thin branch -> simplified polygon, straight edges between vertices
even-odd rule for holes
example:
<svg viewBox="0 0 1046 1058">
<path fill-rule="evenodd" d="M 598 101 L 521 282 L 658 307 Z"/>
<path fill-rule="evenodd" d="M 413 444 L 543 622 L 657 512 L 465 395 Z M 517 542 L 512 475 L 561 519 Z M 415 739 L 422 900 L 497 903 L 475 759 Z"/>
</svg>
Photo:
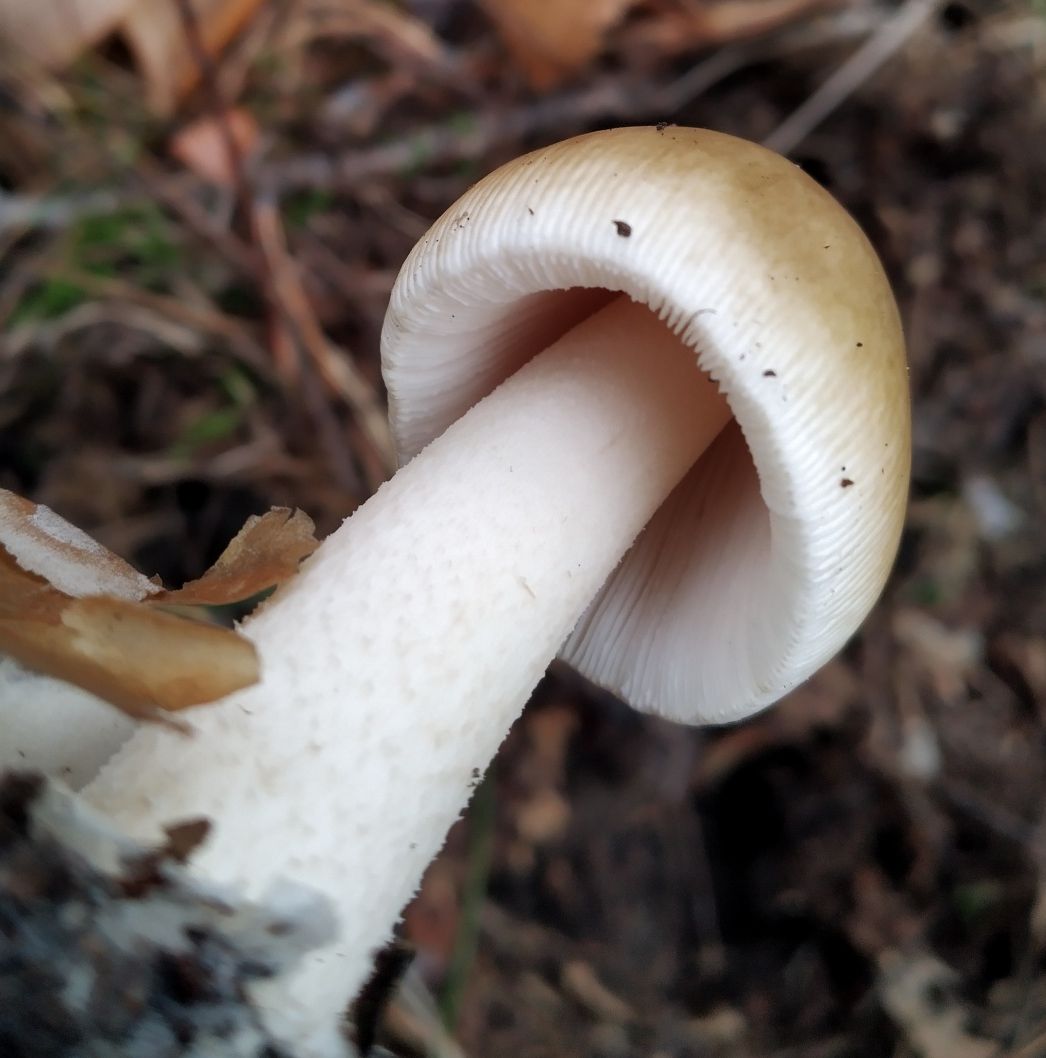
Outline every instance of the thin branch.
<svg viewBox="0 0 1046 1058">
<path fill-rule="evenodd" d="M 222 96 L 215 66 L 207 51 L 197 17 L 189 0 L 175 0 L 190 50 L 199 70 L 202 87 L 223 144 L 239 208 L 249 228 L 254 271 L 269 304 L 274 324 L 272 350 L 280 375 L 300 383 L 318 424 L 320 436 L 335 475 L 342 484 L 354 489 L 359 485 L 337 425 L 321 393 L 317 392 L 308 365 L 310 360 L 324 384 L 346 401 L 368 443 L 366 450 L 368 483 L 372 491 L 386 478 L 393 465 L 392 444 L 377 395 L 356 368 L 352 358 L 333 349 L 313 313 L 294 264 L 286 250 L 282 224 L 274 202 L 256 194 L 239 144 L 229 122 L 229 108 Z"/>
<path fill-rule="evenodd" d="M 846 61 L 802 104 L 763 141 L 765 146 L 782 154 L 790 154 L 818 126 L 904 46 L 934 13 L 943 0 L 908 0 L 905 4 Z"/>
<path fill-rule="evenodd" d="M 865 35 L 881 26 L 881 17 L 851 11 L 796 30 L 787 30 L 757 42 L 721 48 L 673 80 L 615 74 L 592 81 L 582 89 L 552 94 L 497 111 L 478 114 L 471 128 L 464 132 L 443 121 L 421 126 L 388 143 L 336 155 L 312 153 L 262 164 L 255 173 L 259 186 L 283 193 L 297 188 L 349 188 L 389 175 L 486 156 L 503 146 L 533 139 L 547 139 L 563 128 L 577 129 L 597 122 L 650 120 L 652 116 L 668 119 L 723 79 L 754 63 Z"/>
<path fill-rule="evenodd" d="M 393 443 L 382 404 L 374 388 L 358 369 L 352 356 L 330 342 L 316 317 L 302 283 L 298 268 L 286 246 L 284 230 L 278 210 L 272 201 L 262 198 L 255 203 L 254 227 L 259 241 L 258 245 L 272 277 L 274 302 L 280 313 L 278 321 L 284 342 L 293 342 L 304 354 L 328 388 L 339 395 L 352 412 L 366 441 L 363 452 L 366 457 L 368 482 L 372 490 L 384 481 L 395 466 Z M 332 460 L 340 466 L 343 478 L 348 474 L 345 449 L 327 415 L 320 419 L 320 427 L 326 427 L 326 437 Z"/>
<path fill-rule="evenodd" d="M 804 25 L 802 32 L 789 29 L 762 41 L 720 49 L 673 80 L 638 78 L 623 81 L 619 74 L 599 80 L 578 91 L 558 93 L 511 108 L 479 123 L 472 133 L 462 135 L 442 121 L 410 130 L 394 141 L 340 155 L 308 154 L 262 164 L 254 174 L 255 183 L 278 195 L 297 189 L 341 187 L 350 188 L 425 164 L 445 164 L 478 157 L 518 138 L 547 138 L 558 129 L 606 120 L 650 120 L 652 116 L 667 119 L 726 77 L 752 64 L 866 36 L 883 26 L 881 14 L 860 10 L 849 11 Z M 44 196 L 0 194 L 0 233 L 11 228 L 62 230 L 85 216 L 109 212 L 149 200 L 132 189 Z M 189 183 L 184 173 L 151 183 L 151 190 L 169 203 L 177 199 L 182 213 Z"/>
<path fill-rule="evenodd" d="M 228 107 L 219 87 L 216 68 L 212 58 L 206 47 L 197 15 L 189 0 L 172 0 L 176 6 L 191 56 L 199 71 L 200 81 L 207 104 L 212 113 L 221 140 L 241 211 L 246 218 L 253 214 L 253 191 L 246 170 L 242 153 L 228 119 Z"/>
</svg>

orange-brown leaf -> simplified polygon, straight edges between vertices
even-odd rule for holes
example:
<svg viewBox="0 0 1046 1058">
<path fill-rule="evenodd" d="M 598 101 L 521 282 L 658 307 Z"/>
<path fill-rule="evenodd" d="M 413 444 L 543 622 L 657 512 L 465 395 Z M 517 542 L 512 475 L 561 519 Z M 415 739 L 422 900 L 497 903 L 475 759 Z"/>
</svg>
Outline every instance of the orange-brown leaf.
<svg viewBox="0 0 1046 1058">
<path fill-rule="evenodd" d="M 312 520 L 300 510 L 275 508 L 261 516 L 251 517 L 215 563 L 201 578 L 188 583 L 178 590 L 158 593 L 149 600 L 162 604 L 193 605 L 222 605 L 247 599 L 290 578 L 297 572 L 300 562 L 318 547 Z"/>
<path fill-rule="evenodd" d="M 767 32 L 786 22 L 796 18 L 814 8 L 826 6 L 832 0 L 719 0 L 719 2 L 704 5 L 696 10 L 692 18 L 696 32 L 693 38 L 694 43 L 707 43 L 731 41 Z"/>
<path fill-rule="evenodd" d="M 0 44 L 27 55 L 33 62 L 50 67 L 59 67 L 71 61 L 110 32 L 136 0 L 5 0 L 0 5 Z"/>
<path fill-rule="evenodd" d="M 52 587 L 42 577 L 24 570 L 5 549 L 0 548 L 0 649 L 28 667 L 76 685 L 108 701 L 132 715 L 155 718 L 155 710 L 175 711 L 217 699 L 258 680 L 259 666 L 253 644 L 231 630 L 180 619 L 140 603 L 104 596 L 73 598 Z"/>
<path fill-rule="evenodd" d="M 532 84 L 538 88 L 547 88 L 581 69 L 599 53 L 605 36 L 639 0 L 481 0 L 481 4 L 495 22 L 505 43 Z"/>
<path fill-rule="evenodd" d="M 718 0 L 696 6 L 686 5 L 644 22 L 633 35 L 633 41 L 667 55 L 673 55 L 696 48 L 746 39 L 766 33 L 838 0 Z"/>
<path fill-rule="evenodd" d="M 198 85 L 201 75 L 201 61 L 186 31 L 177 0 L 138 0 L 129 10 L 121 28 L 145 80 L 147 102 L 153 111 L 162 115 L 171 113 L 179 101 Z M 189 0 L 199 40 L 205 53 L 204 62 L 215 58 L 244 26 L 260 6 L 261 0 Z"/>
<path fill-rule="evenodd" d="M 230 142 L 240 158 L 248 159 L 257 144 L 259 133 L 257 123 L 248 111 L 238 108 L 233 108 L 226 111 L 220 119 L 215 116 L 205 116 L 185 126 L 174 135 L 169 144 L 169 152 L 188 169 L 205 180 L 220 186 L 230 187 L 235 184 L 236 176 L 230 154 Z"/>
</svg>

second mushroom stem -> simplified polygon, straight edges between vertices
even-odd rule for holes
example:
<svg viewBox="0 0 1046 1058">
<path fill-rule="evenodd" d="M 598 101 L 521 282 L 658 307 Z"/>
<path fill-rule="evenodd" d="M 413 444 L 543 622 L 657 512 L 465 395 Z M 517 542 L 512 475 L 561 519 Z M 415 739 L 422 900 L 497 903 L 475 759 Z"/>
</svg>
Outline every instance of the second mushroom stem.
<svg viewBox="0 0 1046 1058">
<path fill-rule="evenodd" d="M 309 959 L 292 981 L 259 992 L 271 1030 L 293 1041 L 302 1058 L 331 1058 L 342 1053 L 337 1027 L 346 1004 L 367 974 L 371 951 L 383 942 L 544 669 L 645 524 L 730 417 L 726 402 L 696 364 L 696 355 L 646 308 L 621 297 L 573 329 L 471 410 L 404 468 L 325 542 L 299 575 L 244 626 L 262 658 L 263 682 L 192 715 L 196 734 L 188 739 L 157 728 L 140 731 L 87 790 L 88 799 L 136 836 L 155 839 L 164 823 L 204 815 L 216 825 L 194 864 L 201 874 L 260 895 L 275 876 L 302 882 L 327 894 L 341 918 L 341 935 Z"/>
</svg>

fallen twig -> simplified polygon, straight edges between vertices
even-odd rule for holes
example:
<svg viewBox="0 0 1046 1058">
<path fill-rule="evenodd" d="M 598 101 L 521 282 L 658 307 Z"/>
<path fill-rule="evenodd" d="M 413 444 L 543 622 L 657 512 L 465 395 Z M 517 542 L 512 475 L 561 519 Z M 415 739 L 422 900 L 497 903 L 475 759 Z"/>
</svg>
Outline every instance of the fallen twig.
<svg viewBox="0 0 1046 1058">
<path fill-rule="evenodd" d="M 819 125 L 905 45 L 940 6 L 942 0 L 908 0 L 905 4 L 890 18 L 803 103 L 763 141 L 764 145 L 783 154 L 789 154 Z"/>
<path fill-rule="evenodd" d="M 624 122 L 661 117 L 667 119 L 724 78 L 752 64 L 774 56 L 797 53 L 832 42 L 863 36 L 881 26 L 881 18 L 871 18 L 867 12 L 847 12 L 804 27 L 802 32 L 791 29 L 759 41 L 721 48 L 675 79 L 610 75 L 590 82 L 585 88 L 547 95 L 507 109 L 479 114 L 466 132 L 443 121 L 417 128 L 390 142 L 335 155 L 312 153 L 261 164 L 255 173 L 258 185 L 279 193 L 308 188 L 345 189 L 392 174 L 485 156 L 506 144 L 538 138 L 547 139 L 564 127 L 576 128 L 606 120 Z"/>
<path fill-rule="evenodd" d="M 372 489 L 384 481 L 395 465 L 393 444 L 381 402 L 373 387 L 356 366 L 352 357 L 329 341 L 316 318 L 302 284 L 297 266 L 287 250 L 280 216 L 273 203 L 261 197 L 255 203 L 254 231 L 272 281 L 272 298 L 279 311 L 277 343 L 293 342 L 308 358 L 328 388 L 339 395 L 349 407 L 360 427 L 366 442 L 362 450 L 366 465 L 368 483 Z M 333 435 L 329 440 L 340 453 L 344 448 Z"/>
<path fill-rule="evenodd" d="M 281 194 L 301 188 L 349 188 L 424 164 L 446 164 L 477 157 L 517 138 L 547 137 L 560 128 L 600 120 L 642 120 L 655 115 L 666 119 L 721 80 L 746 66 L 780 55 L 795 54 L 828 44 L 865 37 L 883 26 L 882 17 L 867 11 L 848 11 L 805 25 L 801 33 L 789 29 L 764 40 L 720 49 L 675 79 L 607 77 L 590 83 L 586 88 L 542 97 L 480 121 L 474 130 L 465 134 L 442 121 L 411 130 L 391 142 L 338 155 L 306 154 L 261 164 L 253 175 L 257 184 L 266 191 Z M 150 200 L 150 196 L 126 189 L 43 196 L 0 193 L 0 233 L 11 228 L 62 230 L 85 216 L 109 212 Z M 182 174 L 149 181 L 149 191 L 182 214 L 188 223 L 186 202 L 195 183 Z"/>
</svg>

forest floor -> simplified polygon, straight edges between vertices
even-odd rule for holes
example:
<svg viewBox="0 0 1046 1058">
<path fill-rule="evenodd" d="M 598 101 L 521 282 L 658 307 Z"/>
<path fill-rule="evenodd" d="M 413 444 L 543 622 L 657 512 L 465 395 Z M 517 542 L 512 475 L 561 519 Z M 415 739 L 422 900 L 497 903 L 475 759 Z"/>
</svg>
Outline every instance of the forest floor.
<svg viewBox="0 0 1046 1058">
<path fill-rule="evenodd" d="M 567 0 L 532 25 L 521 3 L 417 0 L 399 5 L 262 3 L 220 54 L 190 23 L 188 54 L 205 71 L 184 84 L 143 66 L 132 35 L 110 37 L 49 74 L 25 60 L 0 63 L 0 485 L 48 505 L 145 571 L 176 585 L 206 569 L 248 516 L 278 504 L 303 508 L 327 534 L 386 477 L 393 459 L 383 420 L 377 341 L 392 280 L 410 246 L 471 181 L 522 151 L 592 128 L 663 121 L 710 127 L 777 145 L 838 197 L 867 230 L 893 280 L 908 335 L 914 408 L 914 483 L 900 557 L 884 597 L 846 652 L 777 707 L 740 726 L 698 731 L 643 717 L 557 666 L 540 686 L 405 917 L 403 933 L 465 1054 L 533 1058 L 1043 1058 L 1046 1054 L 1046 497 L 1046 8 L 1037 2 L 831 3 L 723 0 L 598 4 L 600 19 Z M 383 1029 L 390 1048 L 454 1052 L 399 1003 Z M 806 101 L 860 50 L 878 60 L 830 83 L 823 121 L 809 122 Z"/>
</svg>

